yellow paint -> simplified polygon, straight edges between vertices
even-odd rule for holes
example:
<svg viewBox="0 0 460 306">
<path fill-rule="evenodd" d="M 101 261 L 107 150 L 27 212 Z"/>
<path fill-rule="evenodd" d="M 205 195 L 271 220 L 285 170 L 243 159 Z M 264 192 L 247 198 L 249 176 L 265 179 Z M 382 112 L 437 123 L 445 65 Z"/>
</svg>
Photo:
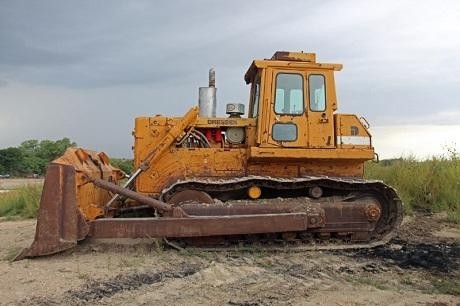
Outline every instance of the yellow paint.
<svg viewBox="0 0 460 306">
<path fill-rule="evenodd" d="M 354 115 L 336 113 L 338 105 L 335 86 L 334 73 L 343 69 L 341 64 L 317 63 L 315 53 L 279 52 L 270 60 L 254 60 L 245 75 L 246 82 L 251 85 L 249 103 L 247 108 L 248 118 L 198 118 L 196 107 L 183 117 L 167 117 L 161 116 L 136 118 L 134 133 L 134 163 L 136 168 L 150 158 L 149 167 L 138 177 L 135 188 L 140 192 L 151 195 L 159 195 L 164 188 L 177 181 L 196 177 L 203 178 L 228 178 L 252 175 L 267 175 L 283 177 L 296 177 L 306 175 L 325 175 L 362 177 L 364 161 L 373 159 L 374 153 L 369 132 L 358 117 Z M 275 109 L 275 96 L 280 93 L 292 100 L 293 93 L 286 94 L 287 87 L 278 93 L 276 80 L 280 73 L 280 79 L 286 75 L 297 74 L 302 86 L 295 94 L 303 97 L 303 109 L 297 107 L 295 114 L 278 113 Z M 202 133 L 224 133 L 228 127 L 244 129 L 245 139 L 241 144 L 232 144 L 211 138 L 208 147 L 186 147 L 184 139 L 195 131 Z M 295 125 L 297 139 L 290 141 L 276 141 L 274 124 L 280 124 L 281 128 L 291 128 Z M 326 107 L 318 111 L 313 110 L 309 95 L 315 90 L 313 97 L 320 102 L 322 96 Z M 314 78 L 324 80 L 324 87 L 314 87 Z M 258 88 L 259 96 L 255 95 Z"/>
</svg>

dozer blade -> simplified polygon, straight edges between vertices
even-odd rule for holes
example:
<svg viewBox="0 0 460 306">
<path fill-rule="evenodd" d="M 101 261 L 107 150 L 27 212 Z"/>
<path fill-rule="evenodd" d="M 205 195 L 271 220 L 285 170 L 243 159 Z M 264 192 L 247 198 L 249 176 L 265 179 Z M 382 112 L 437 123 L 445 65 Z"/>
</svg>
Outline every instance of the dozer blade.
<svg viewBox="0 0 460 306">
<path fill-rule="evenodd" d="M 31 246 L 20 253 L 15 260 L 52 254 L 74 247 L 78 241 L 84 239 L 89 231 L 89 226 L 86 221 L 94 219 L 103 215 L 104 209 L 103 205 L 110 199 L 111 195 L 108 191 L 96 187 L 84 180 L 85 175 L 91 175 L 115 182 L 124 175 L 120 170 L 111 166 L 106 154 L 75 148 L 70 148 L 60 157 L 52 162 L 47 168 L 40 204 L 34 241 Z"/>
<path fill-rule="evenodd" d="M 30 248 L 26 249 L 14 259 L 19 260 L 26 258 L 47 255 L 59 252 L 74 247 L 78 241 L 84 239 L 88 233 L 89 227 L 84 218 L 77 207 L 75 172 L 74 167 L 67 165 L 51 164 L 47 169 L 40 205 L 36 229 L 35 238 Z"/>
</svg>

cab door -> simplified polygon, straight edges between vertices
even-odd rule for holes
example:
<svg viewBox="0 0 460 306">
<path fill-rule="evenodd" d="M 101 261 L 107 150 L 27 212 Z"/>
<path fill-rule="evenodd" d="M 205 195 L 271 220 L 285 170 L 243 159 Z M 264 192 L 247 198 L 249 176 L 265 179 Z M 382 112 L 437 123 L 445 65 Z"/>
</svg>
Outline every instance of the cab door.
<svg viewBox="0 0 460 306">
<path fill-rule="evenodd" d="M 308 120 L 308 148 L 330 148 L 335 147 L 333 114 L 336 103 L 336 99 L 333 76 L 332 72 L 328 71 L 310 71 L 306 74 L 308 102 L 306 109 Z"/>
<path fill-rule="evenodd" d="M 269 119 L 266 122 L 266 129 L 268 133 L 266 140 L 266 144 L 270 146 L 293 147 L 307 147 L 308 131 L 307 116 L 306 112 L 305 81 L 304 74 L 297 71 L 269 69 L 268 74 L 271 77 L 272 83 L 269 94 L 270 103 L 266 103 L 268 107 L 267 111 Z"/>
</svg>

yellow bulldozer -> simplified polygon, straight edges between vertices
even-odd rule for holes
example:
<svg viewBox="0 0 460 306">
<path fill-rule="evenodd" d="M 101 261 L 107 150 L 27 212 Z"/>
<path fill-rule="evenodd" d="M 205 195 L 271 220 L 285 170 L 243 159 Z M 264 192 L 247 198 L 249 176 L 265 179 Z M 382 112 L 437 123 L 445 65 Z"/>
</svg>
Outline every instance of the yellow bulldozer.
<svg viewBox="0 0 460 306">
<path fill-rule="evenodd" d="M 250 88 L 247 117 L 244 104 L 230 103 L 226 105 L 227 117 L 216 117 L 216 91 L 214 70 L 209 71 L 209 86 L 199 88 L 198 106 L 193 107 L 182 117 L 153 116 L 136 118 L 134 130 L 134 172 L 127 179 L 123 172 L 112 166 L 106 153 L 72 147 L 48 166 L 39 211 L 35 239 L 31 247 L 21 253 L 17 259 L 53 254 L 73 247 L 86 238 L 160 238 L 182 245 L 217 247 L 250 245 L 255 242 L 268 245 L 279 244 L 321 249 L 373 247 L 387 242 L 402 220 L 402 204 L 395 190 L 382 182 L 363 179 L 364 163 L 376 158 L 366 120 L 355 115 L 335 113 L 338 107 L 333 72 L 342 70 L 342 64 L 318 63 L 314 53 L 277 51 L 270 59 L 254 60 L 243 78 Z"/>
</svg>

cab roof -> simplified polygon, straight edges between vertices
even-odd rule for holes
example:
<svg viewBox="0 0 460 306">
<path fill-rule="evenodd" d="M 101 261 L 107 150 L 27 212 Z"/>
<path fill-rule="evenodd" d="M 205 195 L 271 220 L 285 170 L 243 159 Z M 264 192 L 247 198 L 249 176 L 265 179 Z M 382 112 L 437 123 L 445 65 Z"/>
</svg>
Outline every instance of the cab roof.
<svg viewBox="0 0 460 306">
<path fill-rule="evenodd" d="M 326 69 L 330 70 L 339 71 L 343 68 L 341 64 L 322 63 L 316 63 L 316 54 L 314 53 L 295 52 L 283 51 L 277 51 L 270 59 L 258 60 L 254 60 L 251 64 L 246 73 L 244 77 L 246 83 L 250 84 L 256 74 L 258 69 L 263 68 L 271 67 L 286 68 L 296 68 L 300 70 L 315 69 Z"/>
</svg>

